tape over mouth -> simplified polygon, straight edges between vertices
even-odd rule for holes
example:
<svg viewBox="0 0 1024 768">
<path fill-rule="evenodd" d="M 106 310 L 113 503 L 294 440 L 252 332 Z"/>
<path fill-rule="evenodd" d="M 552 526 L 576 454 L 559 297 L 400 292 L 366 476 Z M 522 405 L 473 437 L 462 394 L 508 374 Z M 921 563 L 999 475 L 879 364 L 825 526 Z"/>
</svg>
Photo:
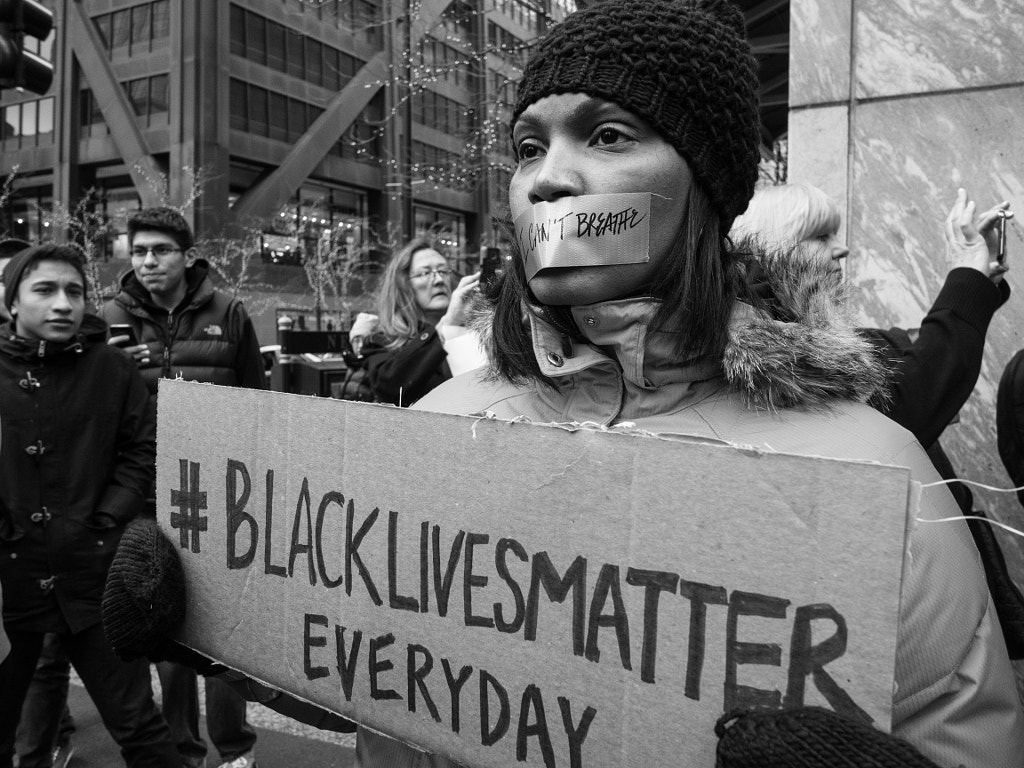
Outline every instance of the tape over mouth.
<svg viewBox="0 0 1024 768">
<path fill-rule="evenodd" d="M 649 258 L 651 205 L 652 193 L 642 192 L 576 196 L 536 204 L 515 220 L 515 231 L 521 255 L 524 259 L 527 281 L 542 270 L 549 268 L 602 266 L 648 262 Z"/>
</svg>

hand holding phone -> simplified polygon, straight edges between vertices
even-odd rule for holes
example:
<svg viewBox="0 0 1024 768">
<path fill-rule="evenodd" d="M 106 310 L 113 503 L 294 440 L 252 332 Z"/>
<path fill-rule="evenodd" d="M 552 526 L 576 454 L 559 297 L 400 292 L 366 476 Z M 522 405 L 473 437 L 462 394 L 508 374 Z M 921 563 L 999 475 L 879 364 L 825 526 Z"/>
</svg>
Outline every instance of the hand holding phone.
<svg viewBox="0 0 1024 768">
<path fill-rule="evenodd" d="M 128 336 L 128 340 L 119 346 L 123 348 L 138 346 L 139 343 L 133 328 L 130 324 L 110 324 L 110 338 L 121 336 Z"/>
<path fill-rule="evenodd" d="M 503 268 L 502 257 L 500 249 L 492 247 L 486 247 L 481 249 L 480 266 L 480 281 L 481 285 L 486 286 L 495 280 L 500 274 Z"/>
</svg>

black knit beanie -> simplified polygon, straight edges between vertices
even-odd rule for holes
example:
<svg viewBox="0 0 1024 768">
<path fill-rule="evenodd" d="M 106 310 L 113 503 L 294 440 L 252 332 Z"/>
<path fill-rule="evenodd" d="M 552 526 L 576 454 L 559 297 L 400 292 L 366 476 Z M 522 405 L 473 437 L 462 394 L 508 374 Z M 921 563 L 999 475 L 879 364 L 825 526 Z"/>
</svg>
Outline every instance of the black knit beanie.
<svg viewBox="0 0 1024 768">
<path fill-rule="evenodd" d="M 715 731 L 719 739 L 716 754 L 716 768 L 871 768 L 940 768 L 907 742 L 880 731 L 867 724 L 854 721 L 829 710 L 817 707 L 804 707 L 796 709 L 777 711 L 736 711 L 723 716 L 716 725 Z"/>
<path fill-rule="evenodd" d="M 179 556 L 173 545 L 160 530 L 155 520 L 148 518 L 136 518 L 126 527 L 108 573 L 101 609 L 104 631 L 110 645 L 121 658 L 128 660 L 150 655 L 184 622 L 186 597 L 185 579 Z"/>
<path fill-rule="evenodd" d="M 721 219 L 721 231 L 727 232 L 734 218 L 746 209 L 758 176 L 759 132 L 757 64 L 747 40 L 742 12 L 726 0 L 600 0 L 554 26 L 532 51 L 518 88 L 512 126 L 527 107 L 547 95 L 581 93 L 611 101 L 647 120 L 686 159 L 693 174 L 709 196 Z"/>
</svg>

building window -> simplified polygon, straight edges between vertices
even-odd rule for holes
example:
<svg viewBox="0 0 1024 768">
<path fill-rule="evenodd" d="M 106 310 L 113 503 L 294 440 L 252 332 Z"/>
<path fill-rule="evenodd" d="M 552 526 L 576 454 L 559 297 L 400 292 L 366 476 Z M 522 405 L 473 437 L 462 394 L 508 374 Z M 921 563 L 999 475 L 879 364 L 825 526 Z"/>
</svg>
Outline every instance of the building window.
<svg viewBox="0 0 1024 768">
<path fill-rule="evenodd" d="M 169 0 L 158 0 L 152 4 L 152 37 L 154 41 L 170 37 L 170 13 Z"/>
<path fill-rule="evenodd" d="M 114 12 L 111 16 L 111 48 L 116 49 L 128 46 L 131 38 L 131 9 Z"/>
<path fill-rule="evenodd" d="M 170 11 L 169 0 L 156 0 L 152 2 L 142 3 L 121 10 L 96 16 L 92 19 L 109 56 L 113 49 L 129 48 L 129 55 L 151 52 L 156 41 L 166 42 L 170 34 Z"/>
<path fill-rule="evenodd" d="M 267 26 L 267 64 L 270 68 L 280 72 L 287 72 L 287 51 L 286 44 L 287 30 L 281 25 L 270 21 Z"/>
<path fill-rule="evenodd" d="M 3 138 L 6 139 L 19 137 L 21 134 L 21 104 L 15 104 L 3 108 Z"/>
<path fill-rule="evenodd" d="M 148 49 L 149 44 L 151 37 L 151 10 L 148 4 L 133 7 L 131 10 L 131 41 L 133 51 Z"/>
<path fill-rule="evenodd" d="M 289 111 L 288 98 L 282 94 L 270 92 L 269 97 L 269 138 L 284 142 L 289 141 Z"/>
<path fill-rule="evenodd" d="M 256 63 L 265 65 L 267 61 L 267 49 L 265 37 L 266 33 L 266 20 L 261 16 L 251 13 L 247 13 L 245 26 L 246 48 L 246 58 Z"/>
<path fill-rule="evenodd" d="M 458 256 L 467 240 L 465 217 L 459 214 L 418 204 L 414 206 L 415 232 L 417 236 L 428 236 L 435 240 L 442 249 L 452 256 Z"/>
<path fill-rule="evenodd" d="M 523 0 L 498 0 L 497 7 L 509 18 L 528 30 L 533 37 L 540 33 L 540 14 L 534 4 Z"/>
<path fill-rule="evenodd" d="M 487 41 L 491 51 L 507 62 L 519 67 L 523 64 L 523 53 L 526 43 L 521 39 L 493 21 L 488 21 Z"/>
<path fill-rule="evenodd" d="M 269 121 L 268 117 L 269 95 L 268 91 L 264 89 L 250 86 L 249 93 L 248 132 L 257 135 L 265 137 L 269 135 Z"/>
<path fill-rule="evenodd" d="M 232 78 L 230 85 L 231 128 L 237 130 L 284 142 L 295 143 L 323 113 L 323 108 Z"/>
<path fill-rule="evenodd" d="M 234 4 L 231 7 L 231 52 L 246 59 L 332 91 L 340 90 L 362 66 L 365 62 L 309 36 L 303 35 Z"/>
<path fill-rule="evenodd" d="M 47 137 L 42 143 L 52 142 L 54 111 L 54 98 L 47 98 L 13 104 L 3 108 L 2 139 L 19 139 L 17 146 L 30 147 L 40 144 L 40 137 Z"/>
<path fill-rule="evenodd" d="M 456 48 L 436 39 L 428 38 L 423 41 L 421 52 L 421 62 L 426 70 L 425 75 L 429 78 L 438 78 L 453 82 L 458 86 L 464 85 L 467 78 L 468 57 Z"/>
<path fill-rule="evenodd" d="M 153 116 L 163 114 L 163 121 L 166 121 L 169 107 L 168 102 L 169 79 L 167 75 L 156 76 L 136 79 L 123 84 L 135 114 L 141 118 L 140 124 L 145 127 L 153 124 Z"/>
<path fill-rule="evenodd" d="M 49 97 L 38 101 L 39 108 L 38 129 L 39 134 L 52 134 L 54 130 L 54 99 Z"/>
<path fill-rule="evenodd" d="M 233 4 L 230 7 L 229 27 L 230 41 L 230 52 L 235 55 L 240 56 L 244 58 L 246 54 L 245 37 L 245 10 L 238 6 Z"/>
<path fill-rule="evenodd" d="M 426 90 L 415 94 L 412 100 L 413 120 L 420 124 L 451 135 L 466 135 L 472 128 L 472 110 L 460 103 L 431 91 Z"/>
<path fill-rule="evenodd" d="M 247 87 L 245 83 L 236 79 L 231 79 L 230 84 L 230 128 L 241 131 L 247 131 L 247 118 L 248 110 Z"/>
</svg>

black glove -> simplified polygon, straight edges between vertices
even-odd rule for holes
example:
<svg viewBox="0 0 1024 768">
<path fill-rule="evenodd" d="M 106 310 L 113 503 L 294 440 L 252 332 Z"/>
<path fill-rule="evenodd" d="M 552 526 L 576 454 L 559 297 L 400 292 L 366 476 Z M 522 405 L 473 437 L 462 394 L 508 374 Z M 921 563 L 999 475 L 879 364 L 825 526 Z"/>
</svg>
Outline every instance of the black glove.
<svg viewBox="0 0 1024 768">
<path fill-rule="evenodd" d="M 939 768 L 907 742 L 879 731 L 868 724 L 857 722 L 817 706 L 780 711 L 732 712 L 720 718 L 714 729 L 718 738 L 716 768 L 777 768 L 781 766 L 800 766 L 804 768 Z"/>
<path fill-rule="evenodd" d="M 126 526 L 109 570 L 102 600 L 101 614 L 105 636 L 117 655 L 126 661 L 168 651 L 162 647 L 185 620 L 186 587 L 180 558 L 172 543 L 161 532 L 155 520 L 141 517 L 133 520 Z"/>
</svg>

